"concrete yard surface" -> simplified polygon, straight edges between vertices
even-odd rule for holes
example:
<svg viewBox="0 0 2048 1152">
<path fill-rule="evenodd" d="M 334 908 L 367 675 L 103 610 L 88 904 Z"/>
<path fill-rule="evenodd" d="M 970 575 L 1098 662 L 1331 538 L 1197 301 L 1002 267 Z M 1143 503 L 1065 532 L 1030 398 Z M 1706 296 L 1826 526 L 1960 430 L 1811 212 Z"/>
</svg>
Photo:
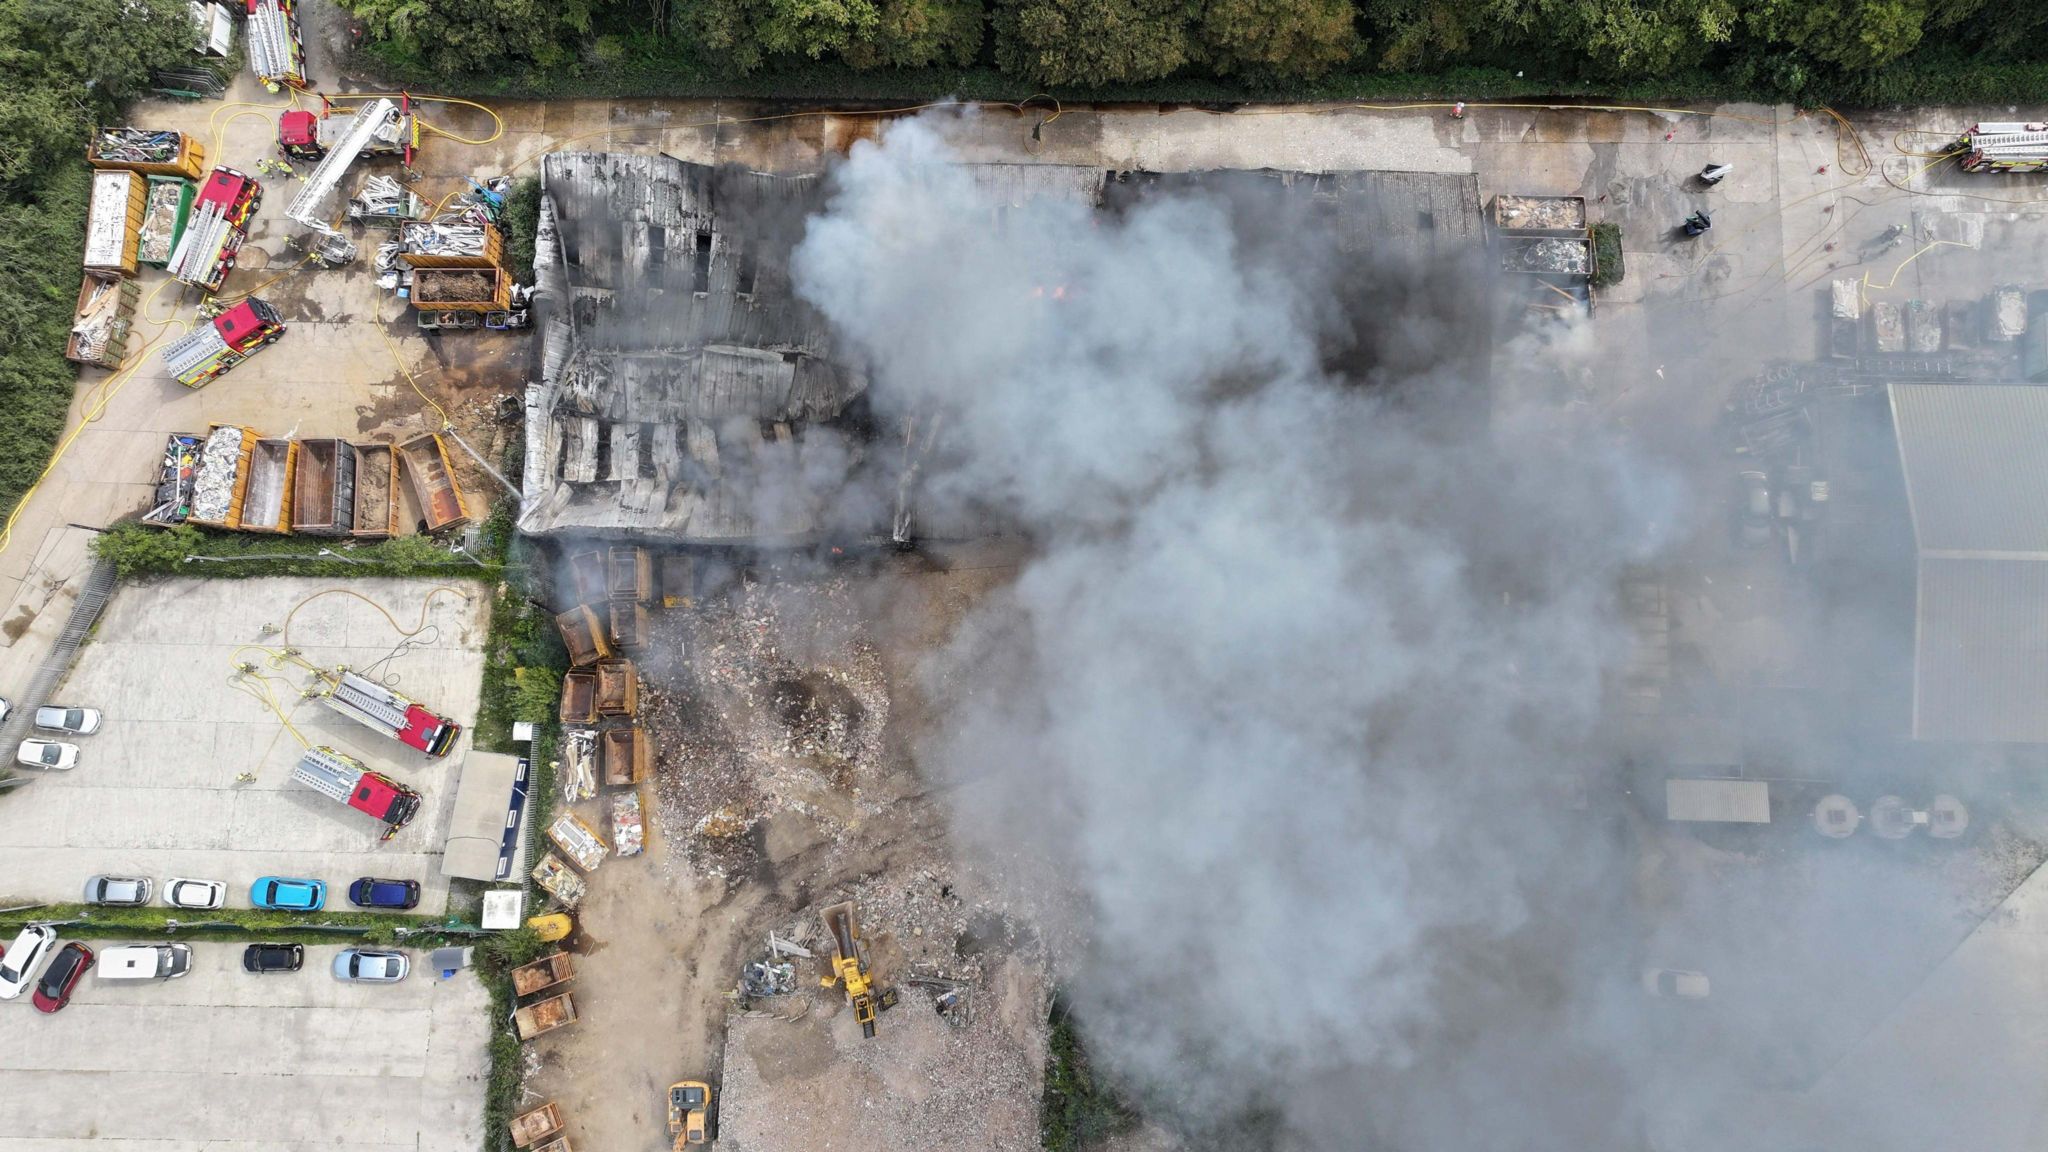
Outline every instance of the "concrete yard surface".
<svg viewBox="0 0 2048 1152">
<path fill-rule="evenodd" d="M 483 1080 L 487 1070 L 487 995 L 471 972 L 444 983 L 425 970 L 425 954 L 413 952 L 414 972 L 397 985 L 350 984 L 334 980 L 328 969 L 340 946 L 307 948 L 302 971 L 258 976 L 242 971 L 242 943 L 195 942 L 191 973 L 173 981 L 107 981 L 90 972 L 60 1014 L 35 1012 L 26 998 L 0 1004 L 0 1152 L 60 1152 L 113 1145 L 139 1152 L 301 1152 L 312 1149 L 386 1152 L 473 1152 L 481 1141 Z"/>
<path fill-rule="evenodd" d="M 82 750 L 75 770 L 41 773 L 34 783 L 0 797 L 0 892 L 11 898 L 52 902 L 79 900 L 85 878 L 102 873 L 226 881 L 231 906 L 246 906 L 250 881 L 267 874 L 325 879 L 330 906 L 346 907 L 343 886 L 364 874 L 421 881 L 423 913 L 443 910 L 448 889 L 438 867 L 456 782 L 477 708 L 489 603 L 477 585 L 382 579 L 358 580 L 344 593 L 326 579 L 269 578 L 248 580 L 177 579 L 121 586 L 58 696 L 61 703 L 101 708 L 105 725 L 96 735 L 74 738 Z M 429 758 L 299 694 L 314 676 L 300 667 L 271 668 L 269 653 L 296 646 L 313 665 L 361 670 L 466 727 L 446 759 Z M 268 691 L 306 742 L 335 747 L 421 792 L 419 816 L 387 842 L 377 821 L 290 779 L 304 746 L 234 668 L 254 662 Z"/>
</svg>

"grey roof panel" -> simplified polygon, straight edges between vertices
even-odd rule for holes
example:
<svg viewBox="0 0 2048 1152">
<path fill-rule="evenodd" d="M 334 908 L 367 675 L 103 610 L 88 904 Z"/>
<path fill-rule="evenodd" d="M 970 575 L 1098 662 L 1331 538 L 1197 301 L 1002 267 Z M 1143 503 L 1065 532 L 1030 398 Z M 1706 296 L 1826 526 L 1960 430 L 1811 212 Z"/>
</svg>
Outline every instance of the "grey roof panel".
<svg viewBox="0 0 2048 1152">
<path fill-rule="evenodd" d="M 2048 743 L 2048 560 L 1958 559 L 1923 556 L 1919 566 L 1913 734 L 1918 739 L 2002 743 Z"/>
<path fill-rule="evenodd" d="M 1922 553 L 2033 554 L 2048 559 L 2048 388 L 2026 385 L 1954 384 L 1897 384 L 1890 387 L 1890 397 L 1918 547 Z"/>
</svg>

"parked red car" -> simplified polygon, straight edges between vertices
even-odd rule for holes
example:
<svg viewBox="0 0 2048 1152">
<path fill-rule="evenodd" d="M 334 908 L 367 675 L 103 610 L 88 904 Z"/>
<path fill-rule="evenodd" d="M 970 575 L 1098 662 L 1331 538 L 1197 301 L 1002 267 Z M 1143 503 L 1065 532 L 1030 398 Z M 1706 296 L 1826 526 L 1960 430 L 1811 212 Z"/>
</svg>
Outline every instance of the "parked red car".
<svg viewBox="0 0 2048 1152">
<path fill-rule="evenodd" d="M 33 1006 L 45 1013 L 54 1013 L 65 1007 L 76 986 L 94 962 L 94 953 L 86 946 L 75 941 L 66 944 L 52 960 L 44 972 L 32 997 Z"/>
</svg>

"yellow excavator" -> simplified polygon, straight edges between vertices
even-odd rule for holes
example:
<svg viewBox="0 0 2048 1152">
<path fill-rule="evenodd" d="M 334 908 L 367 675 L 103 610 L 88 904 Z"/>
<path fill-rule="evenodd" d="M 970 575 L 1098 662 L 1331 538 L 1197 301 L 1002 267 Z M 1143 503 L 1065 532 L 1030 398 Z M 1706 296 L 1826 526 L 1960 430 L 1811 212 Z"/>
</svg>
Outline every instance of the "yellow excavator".
<svg viewBox="0 0 2048 1152">
<path fill-rule="evenodd" d="M 713 1097 L 712 1089 L 706 1081 L 682 1081 L 669 1087 L 667 1119 L 668 1129 L 673 1138 L 672 1151 L 679 1152 L 689 1145 L 701 1145 L 707 1142 L 708 1119 Z"/>
<path fill-rule="evenodd" d="M 819 915 L 835 946 L 830 972 L 820 977 L 820 987 L 842 985 L 848 1002 L 852 1006 L 864 1039 L 876 1036 L 876 1018 L 879 1010 L 892 1006 L 896 999 L 894 989 L 876 990 L 859 934 L 852 901 L 825 907 Z"/>
</svg>

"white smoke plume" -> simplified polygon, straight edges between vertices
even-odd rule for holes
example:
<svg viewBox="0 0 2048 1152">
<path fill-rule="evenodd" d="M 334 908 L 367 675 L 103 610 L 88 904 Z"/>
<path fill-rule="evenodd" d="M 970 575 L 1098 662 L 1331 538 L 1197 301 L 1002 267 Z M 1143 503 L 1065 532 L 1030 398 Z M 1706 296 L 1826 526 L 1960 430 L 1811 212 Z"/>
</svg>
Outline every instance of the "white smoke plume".
<svg viewBox="0 0 2048 1152">
<path fill-rule="evenodd" d="M 944 415 L 949 453 L 929 481 L 934 499 L 999 508 L 1028 531 L 1035 553 L 1011 588 L 980 606 L 930 668 L 944 720 L 922 759 L 939 780 L 958 783 L 958 835 L 973 851 L 1054 862 L 1074 914 L 1071 989 L 1094 1052 L 1197 1137 L 1250 1108 L 1267 1109 L 1282 1146 L 1305 1149 L 1635 1147 L 1639 1120 L 1606 1005 L 1637 978 L 1623 926 L 1629 867 L 1616 831 L 1561 802 L 1557 782 L 1601 756 L 1606 682 L 1629 645 L 1615 590 L 1624 567 L 1654 554 L 1675 521 L 1680 486 L 1608 436 L 1539 414 L 1491 413 L 1484 373 L 1492 308 L 1480 270 L 1347 258 L 1282 189 L 1150 195 L 1116 213 L 1047 201 L 995 213 L 929 128 L 912 121 L 853 151 L 792 263 L 798 288 L 870 362 L 878 407 Z"/>
</svg>

